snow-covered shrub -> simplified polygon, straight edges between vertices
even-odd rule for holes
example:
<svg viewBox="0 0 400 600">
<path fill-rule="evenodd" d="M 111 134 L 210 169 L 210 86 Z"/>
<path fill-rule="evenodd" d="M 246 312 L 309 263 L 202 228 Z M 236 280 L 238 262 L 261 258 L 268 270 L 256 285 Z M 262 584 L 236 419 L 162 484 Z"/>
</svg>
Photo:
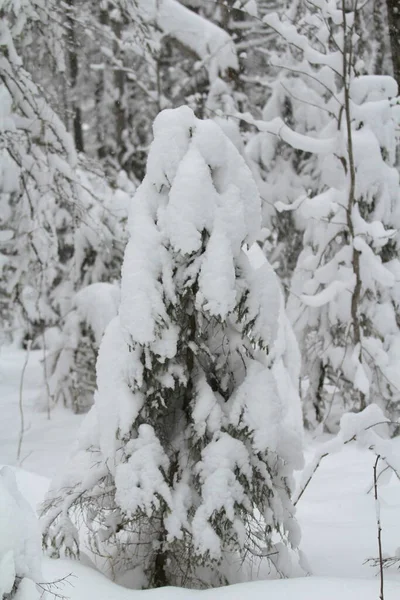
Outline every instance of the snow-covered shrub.
<svg viewBox="0 0 400 600">
<path fill-rule="evenodd" d="M 246 157 L 258 186 L 262 202 L 262 223 L 264 228 L 262 239 L 264 250 L 286 287 L 289 283 L 302 245 L 301 240 L 305 224 L 297 213 L 285 210 L 278 210 L 277 206 L 290 205 L 300 197 L 318 191 L 319 178 L 316 166 L 316 159 L 313 154 L 291 147 L 280 139 L 279 135 L 265 132 L 260 132 L 251 137 L 246 147 Z M 262 112 L 263 121 L 272 121 L 277 118 L 301 134 L 316 135 L 326 123 L 326 113 L 318 108 L 325 104 L 317 84 L 309 85 L 294 75 L 280 74 L 271 85 L 271 93 Z"/>
<path fill-rule="evenodd" d="M 134 572 L 135 586 L 154 587 L 166 585 L 205 587 L 270 573 L 287 576 L 297 562 L 296 552 L 300 538 L 291 499 L 293 469 L 302 467 L 301 413 L 297 390 L 299 359 L 294 338 L 284 312 L 283 299 L 275 273 L 268 263 L 253 271 L 244 249 L 258 237 L 261 221 L 260 199 L 250 171 L 238 151 L 214 122 L 197 120 L 188 106 L 161 112 L 154 124 L 154 139 L 147 163 L 147 174 L 132 203 L 127 246 L 122 271 L 120 312 L 105 331 L 98 356 L 96 400 L 83 425 L 77 453 L 71 458 L 67 472 L 54 482 L 46 502 L 44 521 L 45 542 L 57 553 L 64 547 L 70 555 L 79 552 L 79 514 L 88 528 L 88 538 L 93 555 L 107 561 L 111 573 L 117 578 L 121 573 Z"/>
<path fill-rule="evenodd" d="M 398 87 L 392 78 L 383 76 L 357 76 L 354 63 L 357 47 L 357 37 L 354 30 L 357 15 L 342 10 L 338 3 L 320 0 L 303 21 L 312 30 L 309 38 L 299 34 L 291 23 L 280 21 L 276 15 L 269 15 L 266 21 L 300 52 L 298 70 L 307 81 L 310 77 L 320 81 L 331 97 L 324 108 L 332 117 L 317 140 L 312 140 L 319 155 L 322 192 L 298 203 L 297 207 L 306 223 L 302 250 L 293 278 L 288 307 L 299 339 L 303 357 L 303 374 L 306 381 L 305 414 L 309 422 L 322 421 L 333 427 L 344 410 L 360 410 L 373 400 L 392 414 L 397 415 L 400 386 L 397 373 L 399 339 L 399 278 L 398 239 L 400 191 L 398 170 L 394 167 L 398 110 L 394 105 Z"/>
<path fill-rule="evenodd" d="M 92 406 L 96 382 L 96 376 L 95 367 L 99 345 L 103 334 L 108 324 L 118 313 L 119 289 L 116 285 L 105 283 L 95 283 L 84 288 L 76 294 L 72 301 L 72 307 L 65 320 L 62 332 L 58 339 L 57 344 L 49 349 L 48 366 L 51 375 L 48 382 L 50 395 L 54 403 L 62 401 L 65 406 L 70 406 L 76 413 L 85 412 Z"/>
<path fill-rule="evenodd" d="M 73 298 L 71 309 L 65 319 L 62 332 L 54 346 L 49 349 L 49 356 L 47 362 L 47 367 L 51 375 L 48 382 L 50 396 L 55 403 L 62 401 L 64 405 L 72 408 L 75 413 L 87 412 L 93 402 L 93 396 L 96 385 L 96 374 L 95 367 L 98 350 L 104 331 L 111 320 L 117 315 L 120 291 L 118 286 L 108 283 L 95 283 L 81 289 Z"/>
<path fill-rule="evenodd" d="M 8 467 L 3 467 L 0 471 L 0 598 L 14 598 L 18 600 L 38 600 L 41 596 L 35 584 L 42 581 L 41 570 L 41 558 L 42 552 L 40 531 L 37 519 L 28 503 L 23 497 L 18 489 L 14 472 Z"/>
</svg>

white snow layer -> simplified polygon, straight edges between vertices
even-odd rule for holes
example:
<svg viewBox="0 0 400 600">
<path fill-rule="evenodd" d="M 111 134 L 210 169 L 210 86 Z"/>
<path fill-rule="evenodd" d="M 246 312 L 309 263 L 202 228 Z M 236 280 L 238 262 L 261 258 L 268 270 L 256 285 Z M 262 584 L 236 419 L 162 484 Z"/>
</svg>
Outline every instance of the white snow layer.
<svg viewBox="0 0 400 600">
<path fill-rule="evenodd" d="M 375 600 L 378 596 L 379 579 L 368 579 L 325 577 L 311 577 L 287 579 L 274 581 L 258 581 L 202 591 L 171 587 L 154 590 L 136 591 L 129 590 L 110 581 L 100 573 L 79 563 L 60 561 L 46 561 L 46 573 L 50 579 L 56 579 L 73 572 L 77 577 L 71 580 L 72 586 L 67 585 L 64 589 L 69 592 L 70 600 L 87 600 L 91 598 L 98 600 L 130 600 L 134 598 L 138 600 L 146 600 L 149 596 L 154 600 L 242 600 L 244 596 L 256 600 L 264 600 L 269 597 L 275 600 L 339 600 Z M 385 582 L 385 600 L 397 600 L 400 593 L 400 582 L 389 580 Z"/>
</svg>

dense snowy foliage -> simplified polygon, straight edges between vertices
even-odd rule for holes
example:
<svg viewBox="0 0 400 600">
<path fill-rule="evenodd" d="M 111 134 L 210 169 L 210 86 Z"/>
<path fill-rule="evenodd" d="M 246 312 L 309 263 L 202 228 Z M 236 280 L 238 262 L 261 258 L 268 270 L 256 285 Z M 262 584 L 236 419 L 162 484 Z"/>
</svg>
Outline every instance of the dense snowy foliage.
<svg viewBox="0 0 400 600">
<path fill-rule="evenodd" d="M 262 200 L 263 224 L 264 228 L 262 239 L 264 250 L 283 281 L 286 288 L 289 284 L 301 246 L 301 235 L 304 228 L 304 221 L 298 213 L 284 210 L 299 198 L 318 190 L 319 184 L 319 176 L 316 166 L 316 159 L 314 155 L 291 147 L 280 139 L 276 134 L 260 132 L 250 139 L 246 147 L 246 156 L 256 179 Z M 297 77 L 281 76 L 272 84 L 272 92 L 263 110 L 263 120 L 269 122 L 279 117 L 287 125 L 301 134 L 315 135 L 324 127 L 326 120 L 326 113 L 318 108 L 323 102 L 317 90 Z"/>
<path fill-rule="evenodd" d="M 1 173 L 0 191 L 2 240 L 4 247 L 1 256 L 2 274 L 2 315 L 13 337 L 26 337 L 35 341 L 43 336 L 46 328 L 51 325 L 59 325 L 70 308 L 71 298 L 80 287 L 96 281 L 118 277 L 122 253 L 119 239 L 123 238 L 122 222 L 125 216 L 118 208 L 114 211 L 113 201 L 116 195 L 99 177 L 80 168 L 72 139 L 59 118 L 47 103 L 40 89 L 25 71 L 17 54 L 12 36 L 16 26 L 10 29 L 4 16 L 1 22 L 2 31 L 0 64 L 1 128 L 2 132 L 0 165 Z"/>
<path fill-rule="evenodd" d="M 393 78 L 381 76 L 357 76 L 351 58 L 358 42 L 354 36 L 354 15 L 348 15 L 335 5 L 322 2 L 304 18 L 324 52 L 317 49 L 289 23 L 278 19 L 276 15 L 268 15 L 266 21 L 278 31 L 288 43 L 301 50 L 303 62 L 298 63 L 297 69 L 305 79 L 311 76 L 329 91 L 326 106 L 322 108 L 333 117 L 318 136 L 325 147 L 319 148 L 320 194 L 302 199 L 294 206 L 306 224 L 303 245 L 290 290 L 289 309 L 303 352 L 303 372 L 307 386 L 305 413 L 307 419 L 323 421 L 331 427 L 346 409 L 362 409 L 369 401 L 377 401 L 393 416 L 397 416 L 398 386 L 396 371 L 398 336 L 397 314 L 399 309 L 396 288 L 398 268 L 397 246 L 398 206 L 400 194 L 399 176 L 395 167 L 398 112 L 396 105 L 397 85 Z"/>
<path fill-rule="evenodd" d="M 300 257 L 292 286 L 293 317 L 307 349 L 304 371 L 310 378 L 309 398 L 321 394 L 322 405 L 316 407 L 323 418 L 328 417 L 330 409 L 334 420 L 338 409 L 333 404 L 343 405 L 339 411 L 356 406 L 364 407 L 371 399 L 378 402 L 394 417 L 398 416 L 398 396 L 400 389 L 397 374 L 398 319 L 399 303 L 396 281 L 399 267 L 396 230 L 399 226 L 397 206 L 400 198 L 399 175 L 394 167 L 396 114 L 391 108 L 390 98 L 397 94 L 397 86 L 393 80 L 381 78 L 359 77 L 352 80 L 350 89 L 352 104 L 351 126 L 352 152 L 355 176 L 353 185 L 340 163 L 344 137 L 341 131 L 337 135 L 337 146 L 332 154 L 323 157 L 321 167 L 325 189 L 322 194 L 304 201 L 299 209 L 305 218 L 313 214 L 313 222 L 308 221 L 304 238 L 305 246 Z M 329 391 L 323 390 L 327 379 L 333 385 Z M 354 403 L 354 396 L 358 392 L 361 398 Z"/>
</svg>

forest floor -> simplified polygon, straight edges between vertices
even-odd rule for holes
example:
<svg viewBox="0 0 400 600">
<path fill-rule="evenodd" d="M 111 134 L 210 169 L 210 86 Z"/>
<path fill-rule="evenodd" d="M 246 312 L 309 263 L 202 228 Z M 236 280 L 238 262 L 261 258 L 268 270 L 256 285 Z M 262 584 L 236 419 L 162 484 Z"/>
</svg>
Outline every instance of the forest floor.
<svg viewBox="0 0 400 600">
<path fill-rule="evenodd" d="M 173 588 L 140 592 L 118 586 L 90 567 L 72 561 L 44 559 L 44 576 L 48 582 L 72 574 L 60 592 L 72 600 L 137 600 L 138 595 L 161 599 L 189 598 L 194 594 L 202 593 L 203 599 L 236 600 L 249 593 L 254 600 L 379 600 L 379 577 L 376 569 L 364 561 L 378 555 L 375 505 L 372 491 L 374 455 L 349 443 L 341 452 L 325 458 L 298 504 L 298 518 L 302 531 L 302 547 L 313 574 L 309 577 L 276 581 L 261 581 L 201 592 L 195 592 Z M 45 495 L 50 478 L 61 469 L 69 454 L 82 418 L 61 407 L 53 408 L 49 420 L 46 411 L 37 412 L 37 403 L 42 381 L 40 352 L 31 352 L 25 371 L 21 395 L 21 376 L 26 356 L 25 352 L 2 347 L 0 353 L 0 463 L 18 467 L 17 477 L 21 492 L 35 508 Z M 385 556 L 393 556 L 400 545 L 400 482 L 393 476 L 390 481 L 380 484 L 379 492 L 381 509 L 383 548 Z M 400 571 L 394 567 L 385 571 L 385 600 L 400 600 Z M 20 461 L 16 460 L 20 425 L 19 401 L 21 397 L 24 409 L 25 427 Z M 316 439 L 307 438 L 305 454 L 307 463 L 327 436 Z M 400 438 L 392 442 L 400 454 Z"/>
</svg>

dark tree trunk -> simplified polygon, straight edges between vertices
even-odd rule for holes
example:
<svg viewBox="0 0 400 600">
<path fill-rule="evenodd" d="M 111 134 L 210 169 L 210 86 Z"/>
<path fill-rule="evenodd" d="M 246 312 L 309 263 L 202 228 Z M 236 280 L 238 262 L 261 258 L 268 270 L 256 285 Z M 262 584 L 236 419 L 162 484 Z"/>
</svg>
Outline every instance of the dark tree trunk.
<svg viewBox="0 0 400 600">
<path fill-rule="evenodd" d="M 126 129 L 125 90 L 125 73 L 123 67 L 119 69 L 115 69 L 114 75 L 115 93 L 116 94 L 114 104 L 116 132 L 116 154 L 119 164 L 123 169 L 124 165 L 124 158 L 125 152 L 124 133 Z M 122 23 L 119 21 L 113 21 L 113 30 L 116 40 L 114 43 L 114 56 L 120 65 L 122 67 L 123 61 L 123 56 L 120 47 L 120 42 L 122 35 Z"/>
<path fill-rule="evenodd" d="M 84 142 L 82 126 L 82 117 L 77 95 L 77 84 L 79 72 L 79 65 L 77 51 L 76 35 L 74 17 L 74 0 L 67 0 L 68 7 L 69 7 L 67 20 L 68 24 L 68 56 L 70 76 L 71 96 L 71 100 L 73 116 L 73 130 L 75 145 L 78 152 L 84 152 Z"/>
<path fill-rule="evenodd" d="M 166 557 L 164 551 L 160 548 L 157 553 L 155 561 L 154 570 L 153 587 L 155 588 L 164 587 L 168 585 L 168 580 L 165 568 L 166 566 Z"/>
<path fill-rule="evenodd" d="M 100 160 L 104 159 L 106 157 L 108 149 L 107 148 L 105 131 L 106 131 L 103 120 L 103 113 L 102 108 L 104 100 L 105 88 L 105 75 L 104 70 L 100 70 L 95 90 L 96 120 L 97 155 Z M 109 25 L 109 18 L 108 9 L 101 8 L 99 14 L 99 22 L 102 28 L 103 28 Z"/>
<path fill-rule="evenodd" d="M 384 74 L 384 61 L 387 49 L 386 19 L 386 12 L 384 0 L 375 0 L 373 8 L 373 17 L 374 31 L 376 38 L 377 48 L 375 58 L 375 62 L 373 66 L 374 70 L 374 74 L 380 75 Z"/>
<path fill-rule="evenodd" d="M 321 423 L 323 419 L 324 395 L 325 371 L 325 367 L 321 360 L 320 365 L 320 372 L 314 405 L 315 412 L 317 423 Z"/>
<path fill-rule="evenodd" d="M 387 0 L 388 21 L 393 68 L 393 75 L 400 89 L 400 0 Z"/>
</svg>

